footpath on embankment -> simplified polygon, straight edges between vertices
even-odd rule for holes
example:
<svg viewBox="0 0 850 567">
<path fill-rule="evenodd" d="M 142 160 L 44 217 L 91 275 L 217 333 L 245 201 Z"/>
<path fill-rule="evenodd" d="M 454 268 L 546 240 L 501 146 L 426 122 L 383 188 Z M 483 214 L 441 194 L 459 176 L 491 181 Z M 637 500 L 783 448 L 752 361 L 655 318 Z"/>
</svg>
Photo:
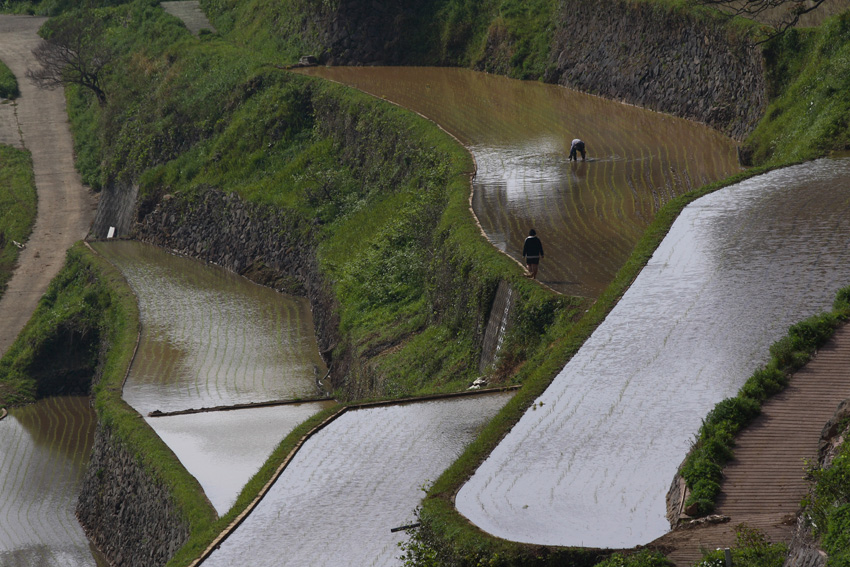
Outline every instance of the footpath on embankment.
<svg viewBox="0 0 850 567">
<path fill-rule="evenodd" d="M 671 532 L 655 541 L 652 546 L 660 549 L 679 567 L 691 566 L 702 557 L 701 550 L 733 547 L 736 541 L 735 527 L 741 524 L 761 530 L 772 542 L 791 542 L 802 499 L 806 496 L 810 483 L 806 479 L 806 466 L 817 461 L 823 427 L 832 417 L 838 403 L 850 395 L 850 327 L 844 325 L 804 368 L 794 374 L 788 387 L 762 405 L 762 414 L 736 438 L 735 457 L 724 469 L 724 477 L 716 514 L 730 518 L 725 522 Z"/>
<path fill-rule="evenodd" d="M 66 113 L 63 89 L 49 91 L 39 89 L 25 78 L 26 70 L 36 64 L 31 51 L 41 40 L 36 32 L 46 19 L 39 17 L 0 15 L 0 57 L 17 77 L 21 95 L 15 102 L 15 120 L 0 122 L 0 127 L 19 129 L 23 148 L 29 150 L 32 155 L 38 202 L 37 216 L 31 237 L 20 254 L 17 267 L 0 302 L 0 356 L 7 350 L 31 316 L 48 285 L 63 265 L 66 251 L 75 242 L 85 237 L 94 216 L 96 202 L 90 191 L 84 187 L 74 165 L 73 143 Z"/>
</svg>

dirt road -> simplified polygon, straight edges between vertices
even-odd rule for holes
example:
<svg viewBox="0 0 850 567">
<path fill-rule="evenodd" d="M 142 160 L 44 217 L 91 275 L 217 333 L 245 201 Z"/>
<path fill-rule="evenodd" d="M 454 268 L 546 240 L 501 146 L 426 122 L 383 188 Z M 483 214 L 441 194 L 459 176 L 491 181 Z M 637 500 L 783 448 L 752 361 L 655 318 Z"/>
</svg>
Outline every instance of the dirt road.
<svg viewBox="0 0 850 567">
<path fill-rule="evenodd" d="M 0 303 L 0 355 L 4 354 L 30 317 L 49 283 L 62 266 L 66 250 L 76 241 L 84 238 L 94 217 L 96 201 L 90 191 L 84 187 L 73 163 L 73 146 L 66 113 L 64 94 L 61 90 L 47 91 L 38 89 L 25 78 L 26 68 L 35 65 L 31 52 L 40 40 L 36 32 L 46 19 L 40 17 L 0 15 L 0 58 L 18 78 L 21 94 L 15 105 L 14 120 L 0 121 L 0 128 L 5 129 L 0 139 L 15 139 L 19 134 L 5 130 L 11 127 L 19 129 L 23 146 L 32 153 L 38 200 L 38 213 L 32 236 L 20 256 L 19 264 Z"/>
</svg>

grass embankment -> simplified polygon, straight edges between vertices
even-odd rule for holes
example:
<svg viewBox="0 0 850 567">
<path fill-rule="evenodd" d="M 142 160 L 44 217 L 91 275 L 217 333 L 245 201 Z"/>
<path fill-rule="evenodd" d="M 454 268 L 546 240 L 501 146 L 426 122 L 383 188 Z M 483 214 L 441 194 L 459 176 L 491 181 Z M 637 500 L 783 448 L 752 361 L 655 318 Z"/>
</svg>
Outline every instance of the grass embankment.
<svg viewBox="0 0 850 567">
<path fill-rule="evenodd" d="M 121 397 L 124 377 L 134 354 L 139 328 L 139 315 L 135 296 L 118 270 L 79 242 L 67 254 L 65 266 L 52 282 L 30 321 L 0 363 L 0 405 L 14 405 L 34 400 L 40 388 L 33 376 L 51 355 L 51 348 L 57 338 L 73 329 L 77 336 L 93 337 L 84 355 L 92 372 L 99 367 L 100 378 L 93 388 L 93 397 L 100 426 L 109 430 L 120 445 L 133 456 L 154 483 L 164 485 L 172 496 L 176 507 L 189 523 L 192 534 L 209 530 L 215 520 L 215 512 L 194 477 L 187 473 L 177 458 L 140 416 Z"/>
<path fill-rule="evenodd" d="M 76 0 L 0 0 L 0 13 L 16 14 L 21 15 L 54 16 L 64 13 L 64 12 L 78 8 L 81 3 Z M 122 0 L 88 0 L 87 4 L 91 6 L 95 6 L 116 5 L 122 3 Z"/>
<path fill-rule="evenodd" d="M 753 152 L 754 161 L 758 163 L 807 160 L 821 156 L 833 150 L 850 150 L 850 11 L 829 19 L 820 28 L 791 30 L 768 44 L 765 49 L 770 103 L 764 117 L 747 141 Z"/>
<path fill-rule="evenodd" d="M 17 261 L 20 248 L 14 243 L 23 244 L 29 239 L 35 220 L 37 205 L 37 197 L 31 157 L 28 151 L 0 145 L 0 297 L 2 297 Z"/>
<path fill-rule="evenodd" d="M 815 484 L 812 492 L 804 503 L 804 514 L 816 537 L 820 546 L 828 555 L 829 566 L 845 567 L 850 565 L 850 445 L 845 441 L 841 445 L 836 456 L 827 468 L 814 467 L 811 471 Z M 848 433 L 846 421 L 843 428 L 843 435 L 846 440 Z"/>
</svg>

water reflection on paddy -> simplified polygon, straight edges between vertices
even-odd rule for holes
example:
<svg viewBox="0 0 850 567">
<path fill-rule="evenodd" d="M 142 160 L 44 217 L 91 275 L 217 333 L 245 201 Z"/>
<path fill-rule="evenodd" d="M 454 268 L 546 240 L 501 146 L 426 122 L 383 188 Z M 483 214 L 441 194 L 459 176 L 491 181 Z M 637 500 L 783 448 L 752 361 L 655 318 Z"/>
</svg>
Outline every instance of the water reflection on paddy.
<svg viewBox="0 0 850 567">
<path fill-rule="evenodd" d="M 769 345 L 786 334 L 788 326 L 831 306 L 836 290 L 850 283 L 850 160 L 822 160 L 768 173 L 701 198 L 684 210 L 651 260 L 615 308 L 539 399 L 542 406 L 526 413 L 457 495 L 457 509 L 481 528 L 502 538 L 544 544 L 625 547 L 648 543 L 670 529 L 665 518 L 665 494 L 705 415 L 718 401 L 735 394 L 750 374 L 767 360 Z"/>
<path fill-rule="evenodd" d="M 430 68 L 357 68 L 310 68 L 301 72 L 351 85 L 425 115 L 457 137 L 474 155 L 479 170 L 473 184 L 473 208 L 491 242 L 520 261 L 523 241 L 531 227 L 536 228 L 544 244 L 546 256 L 540 267 L 540 280 L 563 293 L 597 296 L 609 283 L 660 206 L 677 195 L 722 178 L 738 170 L 734 141 L 702 125 L 550 85 L 508 79 L 462 69 Z M 587 143 L 589 162 L 567 162 L 571 139 L 579 137 Z"/>
<path fill-rule="evenodd" d="M 268 407 L 146 418 L 147 422 L 178 457 L 188 472 L 198 480 L 219 515 L 227 512 L 246 483 L 261 467 L 275 448 L 295 427 L 334 402 L 329 401 Z"/>
<path fill-rule="evenodd" d="M 87 567 L 106 565 L 91 547 L 74 513 L 78 493 L 89 457 L 95 426 L 94 413 L 85 397 L 48 398 L 26 407 L 11 409 L 8 416 L 0 422 L 0 567 L 42 566 Z"/>
<path fill-rule="evenodd" d="M 349 411 L 308 440 L 266 496 L 238 529 L 203 563 L 204 567 L 240 565 L 249 556 L 253 566 L 277 566 L 399 565 L 397 544 L 408 537 L 403 533 L 391 533 L 390 529 L 411 523 L 414 510 L 423 497 L 422 486 L 436 479 L 458 456 L 479 430 L 510 398 L 510 393 L 477 396 Z"/>
<path fill-rule="evenodd" d="M 143 415 L 153 410 L 170 411 L 281 399 L 315 397 L 318 393 L 316 379 L 326 372 L 316 344 L 309 302 L 304 299 L 278 293 L 218 267 L 168 253 L 156 247 L 130 241 L 94 243 L 94 247 L 122 271 L 138 297 L 142 322 L 140 346 L 124 389 L 124 399 Z"/>
</svg>

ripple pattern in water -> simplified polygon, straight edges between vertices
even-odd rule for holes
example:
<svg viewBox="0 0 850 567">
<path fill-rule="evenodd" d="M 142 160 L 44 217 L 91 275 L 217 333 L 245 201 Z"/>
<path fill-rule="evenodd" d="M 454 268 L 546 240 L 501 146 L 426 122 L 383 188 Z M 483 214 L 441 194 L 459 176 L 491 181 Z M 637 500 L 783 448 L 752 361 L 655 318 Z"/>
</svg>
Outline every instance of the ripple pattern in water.
<svg viewBox="0 0 850 567">
<path fill-rule="evenodd" d="M 738 170 L 734 141 L 702 125 L 573 91 L 559 86 L 516 80 L 460 69 L 433 68 L 319 67 L 300 71 L 350 85 L 420 113 L 444 127 L 470 149 L 479 167 L 473 186 L 473 208 L 488 238 L 500 249 L 521 262 L 522 245 L 530 227 L 534 227 L 543 241 L 546 255 L 540 266 L 540 279 L 558 291 L 578 295 L 597 296 L 610 283 L 659 207 L 675 196 L 727 176 Z M 587 144 L 589 162 L 567 162 L 572 138 L 582 138 Z"/>
<path fill-rule="evenodd" d="M 219 515 L 226 513 L 233 504 L 244 486 L 266 461 L 277 446 L 293 429 L 316 413 L 336 402 L 320 402 L 170 416 L 147 418 L 147 422 L 178 457 L 188 472 L 198 480 Z"/>
<path fill-rule="evenodd" d="M 767 360 L 769 345 L 785 335 L 790 325 L 830 307 L 837 290 L 850 283 L 850 160 L 822 160 L 762 175 L 703 197 L 686 208 L 638 278 L 614 309 L 539 399 L 536 411 L 528 411 L 460 491 L 456 499 L 457 509 L 481 528 L 499 537 L 531 543 L 619 548 L 648 543 L 670 530 L 665 517 L 665 494 L 704 417 L 717 402 L 736 393 L 750 375 Z"/>
<path fill-rule="evenodd" d="M 310 307 L 306 299 L 283 295 L 218 267 L 168 253 L 156 247 L 132 241 L 94 243 L 97 250 L 115 264 L 125 275 L 138 297 L 142 321 L 142 335 L 139 349 L 124 390 L 124 399 L 143 415 L 153 410 L 170 411 L 281 399 L 317 396 L 316 376 L 325 371 L 316 343 Z"/>
<path fill-rule="evenodd" d="M 414 510 L 423 497 L 422 486 L 435 479 L 455 460 L 484 424 L 495 415 L 513 394 L 506 393 L 348 411 L 307 441 L 266 496 L 238 529 L 203 563 L 204 567 L 240 565 L 249 555 L 253 566 L 310 566 L 315 567 L 400 565 L 397 543 L 407 539 L 404 533 L 391 533 L 390 529 L 411 523 Z"/>
<path fill-rule="evenodd" d="M 0 422 L 0 567 L 92 567 L 99 564 L 74 513 L 78 492 L 87 465 L 93 439 L 95 422 L 94 413 L 85 397 L 64 397 L 46 399 L 25 407 L 11 409 L 8 416 Z"/>
</svg>

